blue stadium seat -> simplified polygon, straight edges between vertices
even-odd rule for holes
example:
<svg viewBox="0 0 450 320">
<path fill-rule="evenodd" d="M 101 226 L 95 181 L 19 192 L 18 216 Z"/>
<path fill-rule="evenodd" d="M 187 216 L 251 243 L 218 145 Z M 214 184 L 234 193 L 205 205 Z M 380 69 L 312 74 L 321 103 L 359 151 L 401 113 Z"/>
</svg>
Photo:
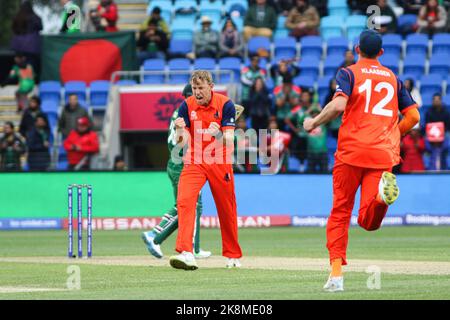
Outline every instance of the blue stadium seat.
<svg viewBox="0 0 450 320">
<path fill-rule="evenodd" d="M 346 25 L 346 29 L 347 37 L 348 39 L 352 39 L 359 36 L 362 31 L 366 29 L 367 19 L 367 17 L 363 15 L 352 15 L 347 18 L 345 23 Z"/>
<path fill-rule="evenodd" d="M 85 104 L 86 100 L 86 83 L 82 81 L 69 81 L 65 83 L 65 100 L 67 104 L 69 96 L 69 95 L 73 94 L 77 94 L 80 104 Z"/>
<path fill-rule="evenodd" d="M 136 85 L 137 83 L 137 81 L 129 79 L 122 79 L 124 80 L 120 80 L 116 82 L 116 85 L 123 86 L 129 86 Z"/>
<path fill-rule="evenodd" d="M 426 56 L 428 49 L 428 39 L 427 35 L 421 34 L 411 34 L 406 37 L 406 54 L 414 54 L 412 53 L 425 54 Z"/>
<path fill-rule="evenodd" d="M 291 58 L 296 56 L 297 52 L 296 43 L 296 39 L 292 37 L 287 37 L 289 38 L 275 39 L 274 42 L 275 49 L 274 51 L 275 57 L 284 57 Z"/>
<path fill-rule="evenodd" d="M 200 1 L 199 7 L 200 9 L 200 16 L 205 15 L 209 16 L 211 18 L 217 14 L 218 12 L 219 16 L 219 21 L 221 17 L 223 12 L 223 6 L 222 2 L 217 0 L 212 2 L 208 0 L 207 0 Z"/>
<path fill-rule="evenodd" d="M 203 70 L 214 71 L 216 68 L 216 64 L 215 59 L 211 58 L 198 58 L 194 60 L 194 64 L 193 66 L 195 70 Z"/>
<path fill-rule="evenodd" d="M 171 30 L 171 39 L 175 39 L 180 40 L 178 39 L 191 40 L 191 42 L 193 38 L 193 34 L 195 27 L 195 18 L 189 17 L 178 17 L 178 16 L 172 21 Z"/>
<path fill-rule="evenodd" d="M 320 60 L 318 57 L 306 56 L 301 59 L 299 63 L 300 71 L 301 69 L 300 74 L 303 76 L 307 76 L 312 77 L 313 81 L 318 78 L 319 72 L 319 68 Z"/>
<path fill-rule="evenodd" d="M 273 79 L 271 77 L 267 77 L 265 83 L 266 87 L 268 91 L 268 92 L 272 92 L 275 86 L 274 83 Z"/>
<path fill-rule="evenodd" d="M 326 40 L 333 37 L 339 37 L 343 36 L 343 32 L 344 20 L 342 16 L 340 15 L 334 15 L 332 16 L 326 16 L 321 19 L 320 25 L 320 29 L 321 35 L 324 40 Z"/>
<path fill-rule="evenodd" d="M 259 37 L 253 37 L 249 39 L 248 44 L 248 51 L 250 55 L 257 53 L 258 49 L 262 48 L 270 52 L 270 39 L 266 37 L 261 37 L 257 36 Z"/>
<path fill-rule="evenodd" d="M 170 55 L 175 56 L 184 56 L 188 53 L 193 51 L 193 45 L 192 40 L 180 39 L 171 39 L 170 42 L 168 51 Z"/>
<path fill-rule="evenodd" d="M 285 24 L 287 17 L 286 17 L 282 15 L 279 15 L 277 21 L 277 25 L 276 29 L 282 29 L 286 28 L 285 25 Z"/>
<path fill-rule="evenodd" d="M 219 60 L 219 70 L 232 70 L 234 75 L 233 80 L 233 82 L 237 83 L 240 82 L 240 78 L 241 62 L 239 58 L 233 57 L 224 57 Z M 221 74 L 220 77 L 220 82 L 225 83 L 231 82 L 230 81 L 230 75 L 226 74 Z"/>
<path fill-rule="evenodd" d="M 42 101 L 49 100 L 53 101 L 59 104 L 61 99 L 61 84 L 57 81 L 42 81 L 39 85 L 39 94 L 40 98 Z"/>
<path fill-rule="evenodd" d="M 414 76 L 414 79 L 418 79 L 424 74 L 425 68 L 425 55 L 423 54 L 419 54 L 415 53 L 417 54 L 407 54 L 404 60 L 403 73 L 405 73 L 410 74 Z"/>
<path fill-rule="evenodd" d="M 144 61 L 143 67 L 143 71 L 164 71 L 165 67 L 165 60 L 163 59 L 148 59 Z M 164 74 L 160 73 L 161 74 L 152 74 L 144 75 L 143 78 L 143 83 L 148 84 L 161 84 L 165 82 L 164 79 Z"/>
<path fill-rule="evenodd" d="M 391 54 L 384 54 L 379 57 L 379 60 L 382 65 L 390 69 L 397 75 L 399 74 L 399 56 L 394 53 L 395 54 L 389 53 Z"/>
<path fill-rule="evenodd" d="M 301 57 L 312 56 L 318 58 L 322 57 L 323 48 L 322 43 L 322 39 L 318 36 L 306 36 L 301 39 L 300 43 L 301 47 Z"/>
<path fill-rule="evenodd" d="M 436 54 L 450 54 L 450 34 L 446 33 L 438 33 L 440 34 L 435 34 L 432 39 L 432 51 L 433 55 Z"/>
<path fill-rule="evenodd" d="M 243 31 L 244 22 L 244 18 L 242 16 L 236 17 L 232 16 L 234 17 L 231 17 L 232 20 L 236 26 L 238 31 L 241 32 Z M 222 26 L 221 30 L 223 28 L 223 24 Z"/>
<path fill-rule="evenodd" d="M 176 19 L 181 16 L 185 17 L 189 17 L 196 18 L 197 16 L 197 11 L 191 12 L 190 13 L 186 12 L 182 13 L 176 12 L 183 9 L 188 9 L 193 8 L 197 10 L 198 10 L 198 6 L 196 1 L 194 0 L 179 0 L 175 2 L 173 6 L 173 10 Z"/>
<path fill-rule="evenodd" d="M 432 54 L 434 55 L 430 58 L 429 65 L 429 73 L 432 74 L 438 74 L 442 76 L 443 78 L 447 76 L 450 72 L 450 54 L 441 53 L 439 54 Z"/>
<path fill-rule="evenodd" d="M 103 110 L 106 105 L 107 105 L 108 99 L 108 95 L 110 86 L 110 82 L 105 80 L 97 80 L 99 81 L 95 81 L 91 82 L 90 87 L 90 105 L 95 109 L 100 106 Z"/>
<path fill-rule="evenodd" d="M 289 30 L 285 28 L 281 29 L 276 29 L 273 35 L 274 40 L 279 39 L 283 39 L 289 37 Z"/>
<path fill-rule="evenodd" d="M 49 112 L 48 111 L 47 116 L 49 123 L 50 128 L 53 133 L 57 125 L 58 120 L 58 116 L 57 112 Z"/>
<path fill-rule="evenodd" d="M 164 21 L 168 24 L 170 25 L 172 20 L 172 11 L 166 10 L 161 10 L 161 16 Z"/>
<path fill-rule="evenodd" d="M 404 15 L 400 15 L 397 20 L 398 29 L 400 30 L 413 25 L 416 24 L 417 20 L 417 16 L 414 14 L 402 14 Z"/>
<path fill-rule="evenodd" d="M 329 15 L 333 15 L 344 16 L 344 17 L 349 15 L 349 9 L 347 5 L 347 1 L 345 0 L 331 0 L 333 1 L 328 1 L 328 13 Z"/>
<path fill-rule="evenodd" d="M 400 57 L 402 48 L 402 38 L 400 35 L 396 34 L 387 34 L 382 36 L 382 40 L 384 52 L 384 54 L 394 54 L 398 56 L 396 57 Z"/>
<path fill-rule="evenodd" d="M 422 96 L 421 94 L 422 100 L 422 108 L 425 110 L 431 108 L 432 104 L 433 94 L 423 94 Z"/>
<path fill-rule="evenodd" d="M 177 58 L 169 60 L 168 65 L 168 70 L 173 71 L 190 71 L 191 69 L 191 64 L 189 60 L 185 58 Z M 189 77 L 190 77 L 188 73 L 185 73 L 181 74 L 170 74 L 169 79 L 169 83 L 172 84 L 185 84 L 189 81 Z"/>
<path fill-rule="evenodd" d="M 416 84 L 416 80 L 414 76 L 414 75 L 406 73 L 404 73 L 398 77 L 402 82 L 406 81 L 408 79 L 413 79 L 411 80 L 415 81 L 415 85 Z"/>
<path fill-rule="evenodd" d="M 335 76 L 338 69 L 341 66 L 344 61 L 344 57 L 341 55 L 331 55 L 326 58 L 324 62 L 323 72 L 324 76 Z"/>
<path fill-rule="evenodd" d="M 428 75 L 423 75 L 420 79 L 420 91 L 421 95 L 426 95 L 430 94 L 432 95 L 436 93 L 442 93 L 442 79 L 441 75 L 435 74 L 430 74 Z"/>
<path fill-rule="evenodd" d="M 42 100 L 41 104 L 41 108 L 42 112 L 47 113 L 57 113 L 59 108 L 59 103 L 53 100 Z"/>
<path fill-rule="evenodd" d="M 295 77 L 293 80 L 294 85 L 298 86 L 302 88 L 314 89 L 314 80 L 312 77 L 308 76 L 303 76 L 302 75 Z"/>
<path fill-rule="evenodd" d="M 443 99 L 443 103 L 447 109 L 447 111 L 449 111 L 450 113 L 450 94 L 448 94 L 444 96 Z"/>
<path fill-rule="evenodd" d="M 343 37 L 337 37 L 335 38 L 329 38 L 327 41 L 327 56 L 334 55 L 344 55 L 344 54 L 349 48 L 349 44 L 347 38 Z"/>
<path fill-rule="evenodd" d="M 323 106 L 325 102 L 325 100 L 329 93 L 330 82 L 333 77 L 334 76 L 324 76 L 320 78 L 319 78 L 317 82 L 318 91 L 319 99 L 319 103 Z"/>
<path fill-rule="evenodd" d="M 150 1 L 149 5 L 147 8 L 147 14 L 150 15 L 154 7 L 158 7 L 162 10 L 160 11 L 170 11 L 170 13 L 173 9 L 173 6 L 171 1 L 165 0 L 154 0 Z"/>
<path fill-rule="evenodd" d="M 248 9 L 248 3 L 247 1 L 237 0 L 228 0 L 224 1 L 225 5 L 224 4 L 224 9 L 226 13 L 230 13 L 234 11 L 238 11 L 240 14 L 240 16 L 244 17 Z"/>
</svg>

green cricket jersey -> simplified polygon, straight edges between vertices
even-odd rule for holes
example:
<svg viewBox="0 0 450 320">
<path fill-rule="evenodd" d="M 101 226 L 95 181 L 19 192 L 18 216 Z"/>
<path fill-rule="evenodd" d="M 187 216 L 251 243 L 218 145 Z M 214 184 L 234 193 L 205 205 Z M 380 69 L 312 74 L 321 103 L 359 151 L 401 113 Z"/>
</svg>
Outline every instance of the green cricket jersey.
<svg viewBox="0 0 450 320">
<path fill-rule="evenodd" d="M 183 169 L 183 164 L 178 164 L 173 162 L 171 155 L 172 151 L 176 145 L 177 144 L 176 137 L 176 132 L 175 121 L 178 117 L 178 109 L 176 109 L 172 115 L 170 122 L 168 140 L 169 157 L 168 166 L 169 167 L 173 170 L 179 170 L 181 173 L 182 167 Z M 182 151 L 180 151 L 180 156 L 182 156 Z"/>
</svg>

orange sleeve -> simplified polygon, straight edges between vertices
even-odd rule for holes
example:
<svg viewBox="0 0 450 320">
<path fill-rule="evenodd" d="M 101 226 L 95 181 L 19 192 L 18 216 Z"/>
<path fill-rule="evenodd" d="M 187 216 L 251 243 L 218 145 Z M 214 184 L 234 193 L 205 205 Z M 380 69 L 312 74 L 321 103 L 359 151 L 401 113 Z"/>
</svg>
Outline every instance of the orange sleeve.
<svg viewBox="0 0 450 320">
<path fill-rule="evenodd" d="M 399 128 L 402 135 L 403 136 L 404 135 L 414 127 L 420 120 L 420 115 L 417 109 L 418 108 L 409 108 L 411 109 L 407 110 L 399 124 Z"/>
</svg>

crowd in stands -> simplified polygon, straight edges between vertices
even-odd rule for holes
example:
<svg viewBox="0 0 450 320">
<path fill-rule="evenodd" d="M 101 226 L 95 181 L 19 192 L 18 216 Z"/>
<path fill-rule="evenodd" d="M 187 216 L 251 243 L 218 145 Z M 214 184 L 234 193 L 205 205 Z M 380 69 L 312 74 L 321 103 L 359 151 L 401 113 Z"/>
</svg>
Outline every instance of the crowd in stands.
<svg viewBox="0 0 450 320">
<path fill-rule="evenodd" d="M 355 53 L 348 46 L 356 36 L 347 25 L 347 47 L 340 51 L 338 62 L 325 77 L 318 79 L 318 74 L 307 73 L 309 61 L 321 61 L 323 43 L 344 35 L 336 32 L 333 18 L 350 23 L 339 15 L 357 19 L 362 16 L 365 24 L 372 4 L 378 6 L 380 14 L 372 22 L 379 25 L 379 32 L 385 35 L 401 35 L 402 39 L 410 33 L 425 34 L 431 40 L 436 35 L 450 30 L 448 15 L 450 1 L 426 0 L 402 0 L 326 1 L 291 0 L 207 1 L 184 1 L 185 7 L 177 1 L 170 2 L 170 13 L 159 0 L 150 0 L 148 16 L 136 31 L 136 57 L 141 66 L 152 59 L 161 59 L 167 62 L 174 58 L 186 58 L 193 62 L 200 58 L 211 58 L 215 61 L 229 57 L 239 59 L 238 81 L 240 95 L 236 101 L 245 106 L 245 113 L 237 125 L 243 128 L 280 130 L 284 156 L 281 171 L 289 170 L 289 159 L 294 158 L 301 172 L 330 172 L 331 151 L 336 145 L 341 118 L 308 133 L 301 128 L 304 119 L 316 115 L 332 98 L 337 84 L 333 76 L 338 67 L 347 67 L 355 62 Z M 46 114 L 39 109 L 39 97 L 28 98 L 35 90 L 35 80 L 39 72 L 39 33 L 42 28 L 42 21 L 33 11 L 30 2 L 25 1 L 14 20 L 12 27 L 14 34 L 11 46 L 17 53 L 14 66 L 8 78 L 2 85 L 18 82 L 16 95 L 18 111 L 22 113 L 20 128 L 15 132 L 13 123 L 6 123 L 0 146 L 2 170 L 18 170 L 18 161 L 27 152 L 29 170 L 47 169 L 50 163 L 49 148 L 54 139 Z M 404 84 L 421 108 L 422 123 L 402 139 L 401 148 L 403 164 L 394 170 L 404 172 L 447 169 L 450 127 L 450 106 L 441 96 L 441 91 L 433 93 L 428 106 L 429 94 L 422 96 L 422 88 L 417 85 L 418 77 L 402 72 Z M 68 161 L 68 169 L 89 169 L 89 158 L 98 151 L 98 138 L 92 128 L 92 119 L 83 105 L 79 103 L 77 94 L 67 96 L 67 102 L 59 116 L 57 127 L 63 138 Z M 116 32 L 119 15 L 118 8 L 113 0 L 101 0 L 97 6 L 88 12 L 90 31 Z M 316 36 L 322 37 L 316 47 L 316 57 L 303 57 L 303 50 L 299 51 L 300 61 L 297 54 L 274 55 L 270 48 L 277 45 L 276 39 L 293 39 L 294 47 L 306 39 L 315 40 Z M 61 0 L 63 11 L 61 33 L 81 32 L 80 25 L 68 23 L 67 11 L 77 6 L 71 0 Z M 186 22 L 193 37 L 179 38 L 175 21 Z M 172 51 L 172 45 L 176 39 L 188 41 L 188 49 L 181 53 Z M 254 38 L 266 38 L 270 46 L 249 47 Z M 208 10 L 207 3 L 218 4 L 221 10 L 218 16 L 214 9 Z M 255 171 L 253 166 L 242 166 L 238 170 Z M 118 159 L 117 171 L 124 167 L 123 159 Z M 404 8 L 400 17 L 394 5 Z M 429 163 L 424 163 L 424 153 L 429 155 Z M 326 23 L 330 23 L 331 33 L 327 34 Z M 398 66 L 400 52 L 396 57 Z"/>
</svg>

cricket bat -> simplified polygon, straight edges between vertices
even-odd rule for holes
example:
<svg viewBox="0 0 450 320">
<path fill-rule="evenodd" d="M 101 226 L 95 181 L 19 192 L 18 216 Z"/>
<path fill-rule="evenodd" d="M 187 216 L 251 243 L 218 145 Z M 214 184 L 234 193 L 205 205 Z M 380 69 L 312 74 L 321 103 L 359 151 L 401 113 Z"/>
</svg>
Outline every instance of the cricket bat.
<svg viewBox="0 0 450 320">
<path fill-rule="evenodd" d="M 241 105 L 235 104 L 235 108 L 236 112 L 235 118 L 236 120 L 240 117 L 244 110 L 244 107 Z"/>
</svg>

